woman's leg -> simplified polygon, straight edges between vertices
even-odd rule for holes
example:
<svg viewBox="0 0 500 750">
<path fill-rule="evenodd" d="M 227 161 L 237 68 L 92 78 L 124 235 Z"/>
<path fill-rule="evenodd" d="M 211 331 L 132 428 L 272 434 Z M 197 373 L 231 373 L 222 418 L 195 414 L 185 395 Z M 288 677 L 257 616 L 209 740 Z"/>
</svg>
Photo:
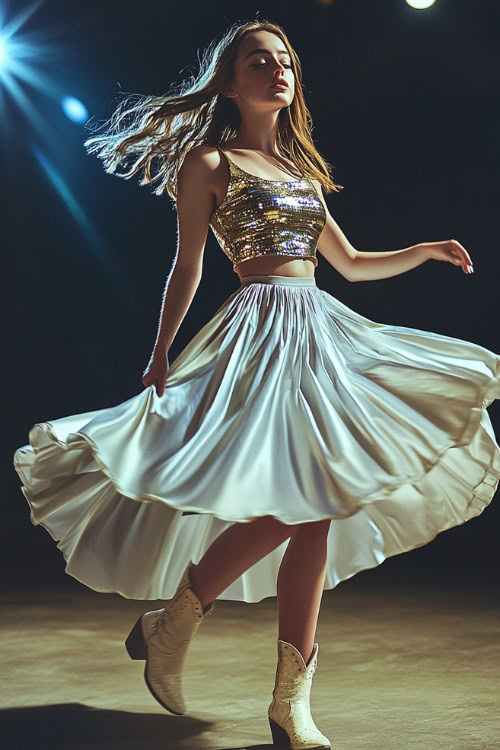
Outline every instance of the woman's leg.
<svg viewBox="0 0 500 750">
<path fill-rule="evenodd" d="M 327 539 L 331 518 L 323 521 L 306 523 L 292 527 L 292 535 L 279 569 L 277 585 L 279 616 L 279 638 L 295 646 L 301 653 L 306 664 L 312 654 L 317 622 L 326 573 L 327 549 Z"/>
<path fill-rule="evenodd" d="M 233 524 L 215 539 L 191 573 L 192 588 L 202 603 L 204 608 L 250 567 L 285 541 L 294 532 L 295 526 L 284 524 L 271 516 L 264 516 L 251 522 Z"/>
</svg>

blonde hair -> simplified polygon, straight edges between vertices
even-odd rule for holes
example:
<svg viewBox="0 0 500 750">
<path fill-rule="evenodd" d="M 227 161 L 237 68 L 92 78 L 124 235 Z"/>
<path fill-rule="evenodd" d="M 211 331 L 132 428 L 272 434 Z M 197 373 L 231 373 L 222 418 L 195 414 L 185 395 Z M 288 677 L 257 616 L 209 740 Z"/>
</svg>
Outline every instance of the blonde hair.
<svg viewBox="0 0 500 750">
<path fill-rule="evenodd" d="M 330 168 L 315 147 L 311 136 L 312 118 L 306 106 L 302 89 L 302 74 L 300 62 L 282 27 L 265 19 L 232 24 L 219 41 L 213 40 L 203 52 L 198 76 L 184 81 L 177 88 L 171 87 L 168 94 L 161 96 L 128 95 L 103 126 L 104 132 L 90 137 L 83 143 L 89 153 L 95 153 L 103 161 L 106 172 L 128 179 L 141 170 L 145 171 L 139 185 L 159 183 L 153 193 L 161 196 L 165 190 L 175 203 L 177 192 L 177 173 L 188 151 L 198 145 L 217 146 L 236 135 L 241 119 L 237 105 L 222 93 L 231 82 L 239 46 L 244 36 L 253 31 L 268 31 L 279 37 L 289 52 L 296 84 L 294 98 L 290 105 L 279 112 L 277 146 L 279 153 L 294 164 L 300 172 L 318 180 L 327 193 L 344 189 L 333 182 Z M 158 170 L 153 175 L 152 167 L 155 157 L 158 162 Z M 124 164 L 130 154 L 135 158 L 129 167 Z M 122 164 L 127 171 L 120 173 L 115 170 Z"/>
</svg>

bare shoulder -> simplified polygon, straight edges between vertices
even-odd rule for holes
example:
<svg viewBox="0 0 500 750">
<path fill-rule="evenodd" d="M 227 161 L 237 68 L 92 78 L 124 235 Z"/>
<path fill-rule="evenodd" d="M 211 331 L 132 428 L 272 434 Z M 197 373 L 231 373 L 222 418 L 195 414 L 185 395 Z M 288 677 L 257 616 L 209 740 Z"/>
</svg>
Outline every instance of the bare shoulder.
<svg viewBox="0 0 500 750">
<path fill-rule="evenodd" d="M 199 145 L 190 149 L 186 155 L 179 171 L 178 177 L 184 178 L 184 176 L 191 177 L 202 180 L 209 183 L 213 180 L 213 176 L 221 161 L 220 155 L 216 147 L 204 145 Z"/>
</svg>

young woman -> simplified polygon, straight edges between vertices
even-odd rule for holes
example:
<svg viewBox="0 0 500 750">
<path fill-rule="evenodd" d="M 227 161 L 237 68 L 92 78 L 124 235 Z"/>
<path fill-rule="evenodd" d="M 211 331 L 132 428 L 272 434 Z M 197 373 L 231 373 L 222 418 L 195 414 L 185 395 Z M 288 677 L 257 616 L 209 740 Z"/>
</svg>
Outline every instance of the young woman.
<svg viewBox="0 0 500 750">
<path fill-rule="evenodd" d="M 500 453 L 486 408 L 500 394 L 499 355 L 476 344 L 430 332 L 370 321 L 316 286 L 317 250 L 348 281 L 380 279 L 403 273 L 432 258 L 472 272 L 470 255 L 456 240 L 424 243 L 393 252 L 363 253 L 353 248 L 329 213 L 322 191 L 339 190 L 311 139 L 311 120 L 302 95 L 300 63 L 282 28 L 264 20 L 233 25 L 205 54 L 199 78 L 173 96 L 144 98 L 132 106 L 117 109 L 106 132 L 86 140 L 89 152 L 96 151 L 111 174 L 132 153 L 136 159 L 124 178 L 145 170 L 141 185 L 160 181 L 156 194 L 168 193 L 177 206 L 179 246 L 166 288 L 155 346 L 143 377 L 144 391 L 116 406 L 34 425 L 29 444 L 17 450 L 14 459 L 35 524 L 41 523 L 58 542 L 67 563 L 66 571 L 93 589 L 139 599 L 170 599 L 168 606 L 141 615 L 125 642 L 132 659 L 146 659 L 145 678 L 152 695 L 171 713 L 183 714 L 182 669 L 190 641 L 217 598 L 253 602 L 277 594 L 279 609 L 278 665 L 268 715 L 274 742 L 294 749 L 331 746 L 310 715 L 309 695 L 319 653 L 315 633 L 322 592 L 393 555 L 424 545 L 442 531 L 480 514 L 493 497 L 500 477 Z M 205 242 L 210 226 L 241 282 L 170 366 L 167 354 L 200 282 Z"/>
</svg>

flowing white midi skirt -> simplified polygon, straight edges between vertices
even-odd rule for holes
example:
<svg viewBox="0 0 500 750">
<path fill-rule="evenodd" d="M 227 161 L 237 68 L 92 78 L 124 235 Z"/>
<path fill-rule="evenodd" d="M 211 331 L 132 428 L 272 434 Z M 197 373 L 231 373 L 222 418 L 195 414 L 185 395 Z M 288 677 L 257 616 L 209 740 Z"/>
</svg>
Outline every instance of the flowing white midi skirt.
<svg viewBox="0 0 500 750">
<path fill-rule="evenodd" d="M 29 433 L 30 444 L 17 449 L 13 457 L 34 525 L 41 524 L 57 542 L 66 562 L 66 572 L 98 592 L 115 592 L 132 599 L 171 599 L 189 560 L 196 564 L 216 537 L 235 522 L 248 522 L 268 514 L 290 525 L 330 518 L 325 590 L 393 556 L 424 545 L 441 532 L 479 515 L 493 498 L 500 478 L 500 451 L 486 407 L 500 396 L 500 356 L 477 344 L 423 330 L 374 322 L 355 312 L 318 286 L 314 277 L 247 276 L 171 364 L 162 398 L 152 386 L 116 406 L 35 424 Z M 219 599 L 255 602 L 276 594 L 277 574 L 288 540 L 253 566 L 219 595 Z"/>
</svg>

